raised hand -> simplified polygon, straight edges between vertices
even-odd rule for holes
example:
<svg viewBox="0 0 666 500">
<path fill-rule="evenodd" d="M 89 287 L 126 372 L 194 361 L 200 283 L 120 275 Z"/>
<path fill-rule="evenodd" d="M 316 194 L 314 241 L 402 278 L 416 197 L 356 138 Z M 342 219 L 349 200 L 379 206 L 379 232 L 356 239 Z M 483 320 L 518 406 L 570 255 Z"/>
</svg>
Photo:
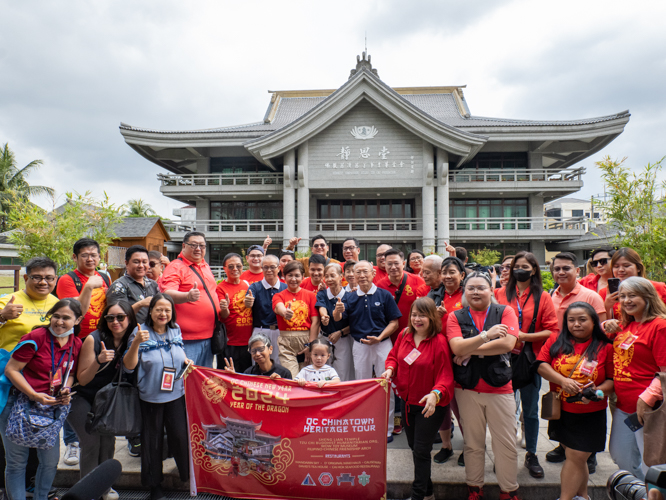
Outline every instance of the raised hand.
<svg viewBox="0 0 666 500">
<path fill-rule="evenodd" d="M 115 354 L 116 354 L 115 350 L 111 350 L 107 348 L 104 342 L 102 342 L 102 349 L 100 353 L 97 357 L 98 364 L 102 365 L 111 361 L 115 358 Z"/>
<path fill-rule="evenodd" d="M 441 319 L 442 318 L 447 314 L 447 311 L 445 307 L 443 301 L 437 308 L 437 312 Z"/>
<path fill-rule="evenodd" d="M 230 301 L 228 293 L 225 292 L 225 299 L 220 300 L 220 308 L 223 310 L 227 310 L 229 309 Z"/>
<path fill-rule="evenodd" d="M 6 306 L 0 311 L 0 315 L 6 320 L 10 320 L 18 318 L 22 314 L 23 310 L 23 305 L 19 304 L 15 304 L 15 296 L 12 295 Z"/>
<path fill-rule="evenodd" d="M 247 308 L 252 308 L 254 303 L 255 298 L 254 297 L 251 290 L 248 290 L 248 291 L 245 296 L 244 301 L 246 309 Z"/>
<path fill-rule="evenodd" d="M 103 287 L 105 283 L 102 277 L 98 275 L 93 275 L 95 276 L 90 277 L 86 283 L 85 286 L 89 288 L 90 289 L 95 289 Z"/>
<path fill-rule="evenodd" d="M 269 234 L 267 236 L 263 243 L 263 247 L 264 249 L 268 249 L 268 248 L 272 242 L 272 239 Z"/>
<path fill-rule="evenodd" d="M 198 289 L 198 284 L 199 283 L 195 282 L 191 290 L 188 292 L 187 299 L 188 302 L 195 302 L 199 300 L 201 292 Z"/>
<path fill-rule="evenodd" d="M 231 358 L 224 358 L 225 364 L 224 370 L 233 373 L 235 373 L 235 369 L 233 359 Z"/>
<path fill-rule="evenodd" d="M 291 309 L 291 302 L 288 302 L 286 306 L 286 310 L 284 316 L 287 321 L 291 320 L 292 319 L 294 315 L 294 311 L 292 310 Z"/>
<path fill-rule="evenodd" d="M 344 313 L 345 309 L 344 303 L 341 300 L 338 296 L 334 311 L 340 314 Z"/>
<path fill-rule="evenodd" d="M 325 291 L 327 288 L 326 284 L 322 281 L 318 286 L 318 291 Z"/>
<path fill-rule="evenodd" d="M 140 344 L 141 343 L 148 341 L 150 338 L 150 334 L 148 330 L 142 330 L 139 326 L 139 329 L 136 336 L 135 335 L 135 340 L 138 340 Z"/>
<path fill-rule="evenodd" d="M 291 249 L 295 249 L 298 244 L 302 239 L 303 238 L 298 237 L 294 237 L 289 240 L 289 244 L 288 248 Z"/>
</svg>

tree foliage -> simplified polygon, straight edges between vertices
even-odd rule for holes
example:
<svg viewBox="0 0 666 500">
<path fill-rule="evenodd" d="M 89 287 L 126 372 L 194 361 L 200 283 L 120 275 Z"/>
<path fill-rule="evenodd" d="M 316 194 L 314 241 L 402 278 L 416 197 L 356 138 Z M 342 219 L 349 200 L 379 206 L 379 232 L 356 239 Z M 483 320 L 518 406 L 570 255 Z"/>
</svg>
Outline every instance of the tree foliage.
<svg viewBox="0 0 666 500">
<path fill-rule="evenodd" d="M 483 266 L 489 266 L 499 262 L 502 254 L 498 251 L 485 248 L 477 251 L 471 251 L 469 254 L 470 260 L 479 264 Z"/>
<path fill-rule="evenodd" d="M 144 201 L 140 198 L 136 199 L 131 199 L 122 207 L 123 211 L 123 215 L 130 217 L 148 217 L 157 215 L 150 204 Z"/>
<path fill-rule="evenodd" d="M 662 163 L 664 158 L 653 164 L 648 164 L 642 171 L 634 172 L 624 165 L 626 158 L 614 160 L 608 156 L 595 164 L 601 171 L 606 187 L 606 200 L 595 200 L 594 204 L 604 210 L 610 226 L 616 227 L 620 231 L 611 242 L 616 247 L 631 247 L 639 253 L 645 266 L 649 279 L 663 281 L 666 276 L 664 265 L 666 261 L 666 206 L 659 192 L 666 187 L 666 183 L 657 180 L 663 168 Z"/>
<path fill-rule="evenodd" d="M 88 237 L 94 239 L 100 244 L 102 257 L 106 254 L 107 248 L 115 237 L 114 226 L 122 220 L 117 207 L 110 203 L 106 194 L 101 201 L 93 198 L 87 191 L 83 196 L 77 193 L 66 193 L 66 203 L 61 207 L 48 212 L 19 196 L 12 197 L 9 204 L 8 222 L 16 229 L 10 233 L 9 239 L 17 246 L 18 254 L 24 262 L 35 256 L 46 256 L 55 261 L 58 266 L 58 274 L 61 275 L 73 269 L 72 251 L 73 245 L 79 238 Z"/>
</svg>

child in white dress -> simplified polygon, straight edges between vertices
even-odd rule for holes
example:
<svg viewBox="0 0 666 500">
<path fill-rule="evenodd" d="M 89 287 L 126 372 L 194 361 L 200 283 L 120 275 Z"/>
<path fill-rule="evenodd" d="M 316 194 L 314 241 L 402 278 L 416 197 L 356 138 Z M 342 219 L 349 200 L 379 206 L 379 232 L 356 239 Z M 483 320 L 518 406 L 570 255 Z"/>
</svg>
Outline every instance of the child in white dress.
<svg viewBox="0 0 666 500">
<path fill-rule="evenodd" d="M 332 349 L 331 345 L 328 340 L 322 338 L 318 338 L 309 343 L 308 347 L 310 354 L 312 364 L 304 368 L 297 374 L 296 379 L 301 387 L 310 382 L 316 382 L 318 387 L 322 387 L 327 384 L 340 382 L 340 379 L 335 369 L 326 364 L 330 357 Z"/>
</svg>

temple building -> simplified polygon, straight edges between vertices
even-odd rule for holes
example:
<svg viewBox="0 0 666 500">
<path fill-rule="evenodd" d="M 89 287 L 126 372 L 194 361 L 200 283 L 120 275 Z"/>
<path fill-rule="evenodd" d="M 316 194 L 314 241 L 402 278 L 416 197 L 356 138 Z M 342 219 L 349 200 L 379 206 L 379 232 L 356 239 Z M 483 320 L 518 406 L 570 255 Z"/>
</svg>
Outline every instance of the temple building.
<svg viewBox="0 0 666 500">
<path fill-rule="evenodd" d="M 581 190 L 585 170 L 579 162 L 604 148 L 623 131 L 631 115 L 626 111 L 595 118 L 560 121 L 490 118 L 471 114 L 461 86 L 392 88 L 381 80 L 364 52 L 346 81 L 339 89 L 273 91 L 263 120 L 250 124 L 201 130 L 161 131 L 121 124 L 120 131 L 127 144 L 138 153 L 166 170 L 158 176 L 163 195 L 196 207 L 196 216 L 165 224 L 170 233 L 169 251 L 178 252 L 186 230 L 204 231 L 209 245 L 206 257 L 212 266 L 219 266 L 224 255 L 262 241 L 270 233 L 276 252 L 291 236 L 303 237 L 298 249 L 306 250 L 310 237 L 320 233 L 330 240 L 330 255 L 342 261 L 342 241 L 352 235 L 361 241 L 361 257 L 373 260 L 378 242 L 387 243 L 406 251 L 413 248 L 442 252 L 447 242 L 470 249 L 491 248 L 505 254 L 528 249 L 543 263 L 547 247 L 584 236 L 586 217 L 545 216 L 544 204 Z"/>
</svg>

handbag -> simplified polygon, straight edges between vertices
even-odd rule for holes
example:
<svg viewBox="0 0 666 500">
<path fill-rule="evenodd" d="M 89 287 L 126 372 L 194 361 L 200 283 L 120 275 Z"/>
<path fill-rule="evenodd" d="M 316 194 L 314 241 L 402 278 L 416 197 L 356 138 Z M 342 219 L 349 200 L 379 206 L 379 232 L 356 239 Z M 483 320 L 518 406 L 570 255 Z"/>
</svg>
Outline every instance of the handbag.
<svg viewBox="0 0 666 500">
<path fill-rule="evenodd" d="M 561 416 L 561 391 L 550 391 L 542 396 L 541 403 L 541 418 L 545 420 L 559 420 Z M 583 353 L 574 367 L 569 374 L 567 378 L 571 378 L 573 374 L 585 356 L 585 353 Z"/>
<path fill-rule="evenodd" d="M 117 379 L 100 389 L 96 394 L 85 425 L 86 430 L 89 434 L 96 433 L 101 435 L 120 436 L 134 436 L 141 433 L 142 425 L 140 402 L 138 389 L 134 383 L 122 382 L 122 361 L 121 359 Z"/>
<path fill-rule="evenodd" d="M 643 429 L 644 439 L 644 446 L 643 461 L 649 467 L 666 463 L 666 403 L 666 373 L 660 372 L 658 376 L 660 380 L 663 396 L 662 404 L 654 410 L 644 413 L 644 425 Z"/>
<path fill-rule="evenodd" d="M 7 364 L 13 353 L 24 345 L 27 344 L 31 344 L 37 351 L 37 345 L 35 341 L 27 340 L 18 343 L 10 353 L 4 349 L 0 349 L 0 413 L 4 410 L 7 402 L 10 390 L 13 384 L 5 374 L 4 371 Z"/>
<path fill-rule="evenodd" d="M 534 372 L 532 368 L 533 364 L 536 360 L 536 354 L 533 349 L 532 342 L 525 342 L 523 348 L 519 354 L 511 354 L 512 378 L 512 386 L 514 390 L 523 388 L 534 383 Z M 533 318 L 527 333 L 533 333 L 535 332 L 538 315 L 541 293 L 533 296 L 534 305 Z"/>
<path fill-rule="evenodd" d="M 59 438 L 59 433 L 70 410 L 71 405 L 45 405 L 30 400 L 24 393 L 20 393 L 11 411 L 6 428 L 6 435 L 14 444 L 28 448 L 49 449 L 53 447 Z"/>
</svg>

